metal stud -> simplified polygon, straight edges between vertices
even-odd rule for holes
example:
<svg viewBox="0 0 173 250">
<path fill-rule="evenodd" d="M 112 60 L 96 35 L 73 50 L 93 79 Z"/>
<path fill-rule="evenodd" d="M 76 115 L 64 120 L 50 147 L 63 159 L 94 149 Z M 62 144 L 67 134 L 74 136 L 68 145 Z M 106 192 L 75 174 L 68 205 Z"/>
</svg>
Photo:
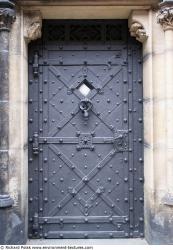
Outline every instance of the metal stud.
<svg viewBox="0 0 173 250">
<path fill-rule="evenodd" d="M 44 159 L 45 164 L 48 160 L 47 158 L 44 158 Z"/>
<path fill-rule="evenodd" d="M 113 222 L 113 218 L 109 218 L 109 222 Z"/>
<path fill-rule="evenodd" d="M 82 179 L 84 181 L 82 182 L 86 182 L 85 183 L 89 181 L 87 176 L 86 176 Z"/>
<path fill-rule="evenodd" d="M 32 204 L 33 199 L 31 196 L 29 199 L 30 204 L 31 202 Z"/>
<path fill-rule="evenodd" d="M 139 160 L 139 162 L 143 163 L 141 162 L 143 162 L 143 158 L 140 157 Z"/>
<path fill-rule="evenodd" d="M 141 202 L 143 202 L 143 197 L 140 197 L 139 200 Z"/>
<path fill-rule="evenodd" d="M 126 162 L 127 164 L 128 160 L 127 158 L 126 158 L 124 158 L 124 162 Z"/>
<path fill-rule="evenodd" d="M 143 217 L 139 217 L 139 221 L 142 222 L 143 222 Z"/>
<path fill-rule="evenodd" d="M 141 176 L 139 179 L 140 182 L 143 182 L 143 178 Z"/>
<path fill-rule="evenodd" d="M 44 202 L 48 202 L 48 198 L 46 196 L 44 199 Z"/>
<path fill-rule="evenodd" d="M 29 182 L 32 183 L 33 182 L 33 178 L 29 178 Z"/>
<path fill-rule="evenodd" d="M 32 158 L 29 158 L 29 159 L 30 164 L 33 160 Z"/>
</svg>

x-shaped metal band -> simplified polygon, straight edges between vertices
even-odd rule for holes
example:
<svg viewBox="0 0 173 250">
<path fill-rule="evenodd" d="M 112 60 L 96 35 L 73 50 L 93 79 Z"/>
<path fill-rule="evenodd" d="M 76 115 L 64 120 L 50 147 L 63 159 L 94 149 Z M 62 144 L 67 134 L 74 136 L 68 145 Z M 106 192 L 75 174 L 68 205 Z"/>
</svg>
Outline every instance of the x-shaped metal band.
<svg viewBox="0 0 173 250">
<path fill-rule="evenodd" d="M 109 197 L 104 194 L 104 190 L 102 187 L 98 188 L 93 184 L 91 183 L 90 182 L 93 177 L 111 160 L 115 153 L 126 151 L 126 145 L 121 144 L 120 148 L 118 142 L 116 147 L 109 152 L 102 161 L 97 164 L 89 174 L 85 175 L 83 173 L 80 169 L 78 169 L 76 165 L 71 162 L 71 160 L 60 151 L 56 146 L 52 145 L 49 146 L 54 153 L 72 170 L 75 172 L 75 173 L 81 180 L 77 185 L 69 190 L 69 194 L 67 194 L 64 198 L 52 212 L 51 210 L 51 214 L 56 214 L 56 211 L 61 208 L 65 206 L 71 199 L 73 197 L 77 196 L 78 192 L 87 184 L 96 195 L 97 197 L 99 196 L 105 203 L 119 214 L 123 213 L 122 212 L 119 208 Z M 79 197 L 78 198 L 78 199 L 83 206 L 84 203 L 85 207 L 87 205 L 87 209 L 89 208 L 89 204 L 87 204 Z M 120 138 L 118 138 L 119 142 Z"/>
<path fill-rule="evenodd" d="M 49 136 L 53 136 L 69 122 L 71 121 L 76 114 L 80 112 L 79 107 L 79 105 L 76 105 L 76 106 L 71 114 L 70 113 L 66 115 L 66 117 L 61 121 L 58 124 L 53 130 L 49 132 Z M 102 81 L 102 88 L 104 88 L 109 82 L 109 81 L 113 79 L 121 69 L 121 67 L 117 67 L 113 69 L 109 72 Z M 51 66 L 50 69 L 51 72 L 60 80 L 67 89 L 69 89 L 69 85 L 68 81 L 63 77 L 65 76 L 61 76 L 60 73 L 55 67 Z M 83 96 L 80 92 L 75 89 L 73 93 L 80 101 L 83 97 Z M 94 97 L 94 96 L 98 94 L 99 93 L 95 90 L 96 91 L 92 91 L 90 95 L 88 97 L 91 101 Z M 110 129 L 109 125 L 104 121 L 104 117 L 99 116 L 98 119 L 102 122 Z M 97 84 L 98 86 L 98 80 L 97 78 L 91 70 L 90 71 L 90 75 L 91 73 L 92 77 Z M 96 110 L 92 110 L 92 112 L 96 115 L 97 115 L 97 111 Z M 73 82 L 76 82 L 76 78 L 75 81 Z M 100 86 L 99 89 L 101 90 Z"/>
</svg>

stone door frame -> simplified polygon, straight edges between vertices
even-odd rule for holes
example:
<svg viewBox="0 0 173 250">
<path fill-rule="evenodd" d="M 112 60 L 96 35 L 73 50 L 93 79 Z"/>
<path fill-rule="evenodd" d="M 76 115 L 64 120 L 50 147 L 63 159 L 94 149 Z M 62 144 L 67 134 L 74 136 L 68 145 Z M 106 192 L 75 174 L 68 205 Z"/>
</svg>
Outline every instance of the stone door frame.
<svg viewBox="0 0 173 250">
<path fill-rule="evenodd" d="M 170 213 L 169 200 L 169 196 L 173 190 L 173 185 L 171 181 L 173 174 L 170 170 L 169 163 L 171 158 L 168 159 L 168 152 L 172 150 L 168 144 L 167 125 L 164 121 L 169 117 L 167 97 L 164 85 L 166 77 L 165 63 L 165 49 L 166 45 L 164 32 L 157 20 L 157 14 L 158 10 L 153 10 L 150 5 L 143 5 L 116 6 L 116 3 L 111 6 L 89 6 L 83 6 L 79 3 L 75 6 L 64 5 L 58 6 L 41 6 L 43 5 L 24 6 L 17 9 L 17 16 L 12 28 L 10 38 L 10 67 L 9 71 L 10 93 L 10 108 L 9 112 L 10 122 L 10 127 L 9 131 L 10 139 L 9 153 L 10 159 L 10 166 L 9 191 L 14 200 L 13 215 L 18 217 L 18 226 L 20 230 L 19 242 L 22 242 L 21 237 L 25 242 L 27 237 L 28 191 L 28 155 L 27 151 L 28 147 L 28 49 L 28 44 L 31 40 L 35 40 L 41 36 L 42 19 L 82 19 L 121 19 L 128 19 L 130 33 L 139 41 L 143 43 L 143 86 L 144 142 L 144 176 L 145 180 L 144 187 L 144 207 L 145 237 L 150 243 L 169 240 L 170 234 L 165 238 L 169 231 L 165 232 L 165 225 L 168 221 Z"/>
</svg>

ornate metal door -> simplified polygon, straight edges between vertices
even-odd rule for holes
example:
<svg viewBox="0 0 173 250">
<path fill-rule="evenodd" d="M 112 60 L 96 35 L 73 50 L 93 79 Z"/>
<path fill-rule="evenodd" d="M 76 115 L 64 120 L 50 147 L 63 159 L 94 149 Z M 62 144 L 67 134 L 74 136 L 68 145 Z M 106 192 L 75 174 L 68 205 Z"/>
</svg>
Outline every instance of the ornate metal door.
<svg viewBox="0 0 173 250">
<path fill-rule="evenodd" d="M 127 23 L 124 19 L 117 21 L 46 21 L 44 24 L 43 39 L 31 44 L 29 50 L 29 236 L 39 238 L 102 238 L 143 237 L 143 142 L 142 93 L 141 45 L 128 36 Z"/>
</svg>

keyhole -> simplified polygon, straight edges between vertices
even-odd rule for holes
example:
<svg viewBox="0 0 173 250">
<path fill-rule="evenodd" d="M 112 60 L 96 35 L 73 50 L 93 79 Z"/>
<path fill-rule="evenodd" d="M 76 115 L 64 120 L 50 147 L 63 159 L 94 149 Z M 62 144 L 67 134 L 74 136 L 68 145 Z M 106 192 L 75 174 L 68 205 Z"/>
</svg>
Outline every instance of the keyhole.
<svg viewBox="0 0 173 250">
<path fill-rule="evenodd" d="M 86 145 L 88 141 L 86 137 L 84 138 L 84 142 Z"/>
</svg>

